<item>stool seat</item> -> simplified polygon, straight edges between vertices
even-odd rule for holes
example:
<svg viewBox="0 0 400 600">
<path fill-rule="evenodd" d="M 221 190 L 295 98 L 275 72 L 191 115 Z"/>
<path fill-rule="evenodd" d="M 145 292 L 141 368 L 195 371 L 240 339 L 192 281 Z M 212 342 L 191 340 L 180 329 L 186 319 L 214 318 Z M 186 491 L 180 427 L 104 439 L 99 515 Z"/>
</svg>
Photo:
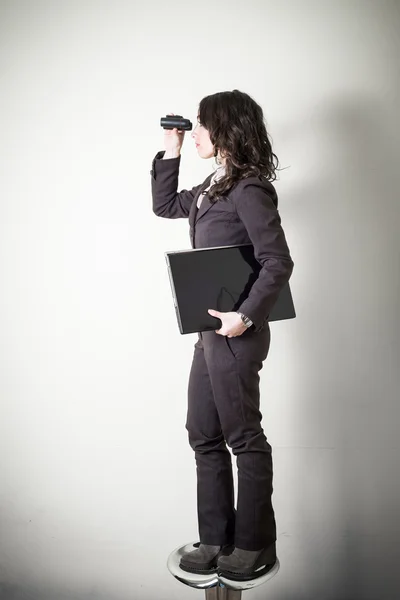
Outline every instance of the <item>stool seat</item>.
<svg viewBox="0 0 400 600">
<path fill-rule="evenodd" d="M 169 556 L 167 562 L 167 566 L 171 574 L 179 581 L 191 587 L 201 589 L 205 589 L 220 586 L 235 590 L 243 590 L 252 589 L 265 583 L 275 575 L 279 570 L 280 564 L 278 558 L 270 571 L 259 577 L 246 581 L 236 581 L 220 576 L 217 572 L 206 575 L 202 575 L 194 573 L 190 573 L 181 569 L 179 565 L 181 557 L 185 554 L 197 548 L 199 543 L 197 542 L 192 542 L 176 548 Z"/>
</svg>

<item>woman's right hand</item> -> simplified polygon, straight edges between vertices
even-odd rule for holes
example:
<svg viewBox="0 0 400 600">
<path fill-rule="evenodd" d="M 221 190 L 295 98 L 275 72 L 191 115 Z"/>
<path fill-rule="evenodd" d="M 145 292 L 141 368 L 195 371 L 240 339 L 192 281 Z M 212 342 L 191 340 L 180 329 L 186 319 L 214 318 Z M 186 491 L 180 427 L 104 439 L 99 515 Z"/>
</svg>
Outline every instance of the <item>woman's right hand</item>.
<svg viewBox="0 0 400 600">
<path fill-rule="evenodd" d="M 176 128 L 171 129 L 164 129 L 164 142 L 166 154 L 171 155 L 175 155 L 179 156 L 180 152 L 183 142 L 185 134 L 185 130 L 179 130 Z M 167 116 L 174 116 L 174 113 L 168 113 Z"/>
</svg>

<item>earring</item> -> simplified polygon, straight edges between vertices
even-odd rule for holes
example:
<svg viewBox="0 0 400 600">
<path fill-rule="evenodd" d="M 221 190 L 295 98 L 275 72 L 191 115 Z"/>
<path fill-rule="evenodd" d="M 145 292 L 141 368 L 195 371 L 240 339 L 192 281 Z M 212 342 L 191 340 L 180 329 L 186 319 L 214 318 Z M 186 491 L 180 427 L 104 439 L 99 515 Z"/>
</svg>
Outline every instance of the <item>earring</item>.
<svg viewBox="0 0 400 600">
<path fill-rule="evenodd" d="M 217 165 L 221 165 L 222 164 L 220 160 L 220 157 L 219 152 L 216 148 L 214 151 L 215 162 L 216 160 Z"/>
</svg>

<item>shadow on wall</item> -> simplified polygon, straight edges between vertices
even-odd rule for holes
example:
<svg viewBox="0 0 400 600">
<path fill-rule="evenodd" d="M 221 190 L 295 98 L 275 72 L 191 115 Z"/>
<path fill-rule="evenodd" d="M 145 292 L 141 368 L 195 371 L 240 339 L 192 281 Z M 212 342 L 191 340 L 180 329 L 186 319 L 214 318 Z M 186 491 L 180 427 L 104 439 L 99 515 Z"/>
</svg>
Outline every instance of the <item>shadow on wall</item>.
<svg viewBox="0 0 400 600">
<path fill-rule="evenodd" d="M 294 274 L 292 286 L 298 315 L 291 363 L 299 366 L 294 380 L 302 382 L 292 407 L 293 430 L 300 423 L 318 439 L 318 446 L 332 447 L 333 457 L 328 461 L 331 495 L 324 509 L 329 522 L 323 534 L 305 523 L 303 530 L 308 565 L 314 565 L 309 575 L 315 597 L 349 600 L 393 600 L 400 585 L 399 570 L 397 564 L 400 515 L 400 487 L 397 474 L 397 459 L 400 449 L 397 432 L 400 416 L 398 407 L 400 331 L 398 312 L 400 304 L 399 234 L 400 142 L 396 121 L 396 105 L 376 96 L 350 95 L 330 100 L 316 108 L 306 129 L 302 123 L 301 139 L 293 139 L 293 128 L 280 138 L 282 146 L 288 145 L 304 161 L 300 168 L 306 185 L 285 195 L 285 202 L 290 204 L 291 218 L 300 234 L 302 254 L 307 257 L 307 265 L 300 265 L 301 280 Z M 303 598 L 293 587 L 293 599 Z"/>
</svg>

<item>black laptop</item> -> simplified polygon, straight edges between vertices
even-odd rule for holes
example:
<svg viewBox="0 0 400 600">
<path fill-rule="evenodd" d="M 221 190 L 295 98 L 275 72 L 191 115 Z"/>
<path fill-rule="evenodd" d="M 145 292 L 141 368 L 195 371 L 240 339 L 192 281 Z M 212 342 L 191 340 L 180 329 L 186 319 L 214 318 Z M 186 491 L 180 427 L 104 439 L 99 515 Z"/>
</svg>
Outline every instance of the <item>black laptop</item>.
<svg viewBox="0 0 400 600">
<path fill-rule="evenodd" d="M 236 311 L 248 295 L 252 285 L 258 277 L 261 266 L 254 256 L 254 248 L 252 244 L 236 245 L 165 252 L 174 303 L 179 327 L 182 334 L 218 329 L 222 325 L 221 321 L 210 315 L 207 311 L 210 307 L 221 312 Z M 268 321 L 290 319 L 296 316 L 290 288 L 288 281 L 283 287 L 277 300 L 269 316 Z"/>
</svg>

